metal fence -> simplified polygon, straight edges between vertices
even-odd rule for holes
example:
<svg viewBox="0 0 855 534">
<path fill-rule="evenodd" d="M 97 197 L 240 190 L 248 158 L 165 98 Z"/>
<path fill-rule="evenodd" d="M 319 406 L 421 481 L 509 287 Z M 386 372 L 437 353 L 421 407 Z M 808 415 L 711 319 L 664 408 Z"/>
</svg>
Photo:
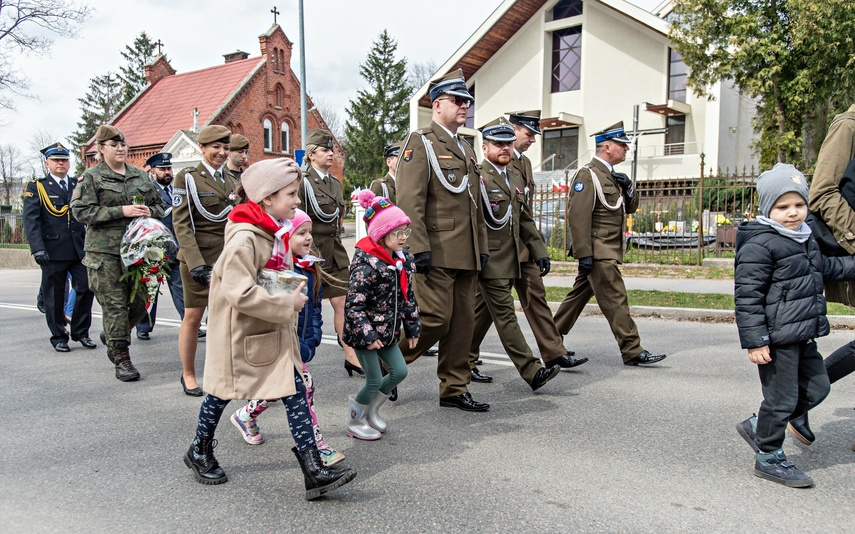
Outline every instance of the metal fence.
<svg viewBox="0 0 855 534">
<path fill-rule="evenodd" d="M 23 218 L 21 214 L 0 214 L 0 246 L 5 247 L 26 247 L 27 243 L 26 236 L 24 231 Z"/>
<path fill-rule="evenodd" d="M 699 265 L 706 256 L 733 256 L 736 228 L 742 221 L 754 217 L 757 202 L 755 188 L 757 175 L 752 171 L 738 173 L 721 172 L 704 177 L 645 180 L 637 183 L 636 190 L 640 198 L 639 209 L 633 214 L 628 216 L 624 234 L 626 262 Z M 533 198 L 534 217 L 554 260 L 569 260 L 572 243 L 569 232 L 566 209 L 571 183 L 564 183 L 538 186 Z"/>
</svg>

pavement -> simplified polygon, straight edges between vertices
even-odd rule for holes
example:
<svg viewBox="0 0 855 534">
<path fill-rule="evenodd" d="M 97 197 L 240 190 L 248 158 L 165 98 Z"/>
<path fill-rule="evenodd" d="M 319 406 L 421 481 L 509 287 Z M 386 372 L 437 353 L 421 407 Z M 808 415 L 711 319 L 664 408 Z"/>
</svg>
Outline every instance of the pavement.
<svg viewBox="0 0 855 534">
<path fill-rule="evenodd" d="M 324 342 L 309 366 L 316 384 L 316 409 L 326 441 L 342 452 L 359 473 L 353 482 L 317 501 L 306 502 L 283 407 L 274 404 L 258 421 L 268 442 L 250 447 L 224 419 L 218 431 L 216 454 L 230 480 L 219 486 L 200 486 L 181 461 L 194 433 L 200 399 L 184 396 L 179 385 L 181 366 L 176 353 L 178 315 L 165 298 L 151 342 L 133 340 L 131 355 L 143 378 L 134 383 L 116 381 L 102 346 L 90 351 L 73 342 L 71 353 L 59 354 L 50 348 L 46 324 L 34 305 L 39 271 L 0 271 L 0 517 L 0 532 L 81 533 L 144 532 L 488 532 L 852 532 L 855 509 L 855 410 L 855 380 L 837 382 L 830 396 L 810 414 L 818 441 L 808 448 L 786 438 L 787 457 L 816 480 L 816 488 L 796 491 L 752 476 L 753 453 L 735 430 L 735 424 L 756 411 L 761 396 L 756 371 L 739 346 L 734 324 L 709 321 L 679 321 L 639 317 L 637 321 L 646 349 L 669 354 L 665 361 L 647 368 L 623 366 L 605 320 L 597 315 L 582 316 L 565 343 L 591 361 L 554 379 L 535 393 L 521 380 L 492 329 L 481 346 L 482 371 L 495 377 L 493 384 L 471 384 L 475 399 L 491 403 L 491 412 L 478 414 L 437 407 L 436 358 L 422 357 L 411 365 L 398 402 L 383 405 L 391 429 L 376 443 L 346 438 L 347 397 L 356 393 L 363 380 L 344 373 L 341 349 L 335 344 L 329 307 L 325 306 Z M 853 339 L 849 331 L 835 331 L 817 342 L 824 355 Z M 96 340 L 101 327 L 97 304 L 91 332 Z M 201 378 L 206 344 L 200 343 L 197 372 Z M 533 339 L 524 318 L 518 313 L 525 336 Z M 227 415 L 242 403 L 229 404 Z"/>
</svg>

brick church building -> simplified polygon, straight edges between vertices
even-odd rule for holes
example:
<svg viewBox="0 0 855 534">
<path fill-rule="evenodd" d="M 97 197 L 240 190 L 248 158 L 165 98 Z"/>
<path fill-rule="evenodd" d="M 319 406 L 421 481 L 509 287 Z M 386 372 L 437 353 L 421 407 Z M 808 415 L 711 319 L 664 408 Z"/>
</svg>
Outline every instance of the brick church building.
<svg viewBox="0 0 855 534">
<path fill-rule="evenodd" d="M 194 166 L 202 159 L 195 138 L 202 127 L 213 124 L 222 125 L 249 138 L 249 163 L 263 159 L 294 155 L 294 150 L 302 148 L 300 100 L 300 80 L 290 67 L 292 44 L 278 24 L 273 24 L 267 32 L 259 36 L 260 56 L 251 58 L 248 53 L 240 51 L 226 54 L 224 64 L 178 75 L 164 55 L 160 54 L 145 69 L 147 86 L 126 105 L 110 122 L 123 132 L 129 145 L 128 163 L 142 168 L 148 157 L 162 151 L 172 152 L 175 170 L 188 166 Z M 344 153 L 337 139 L 335 143 L 336 161 L 330 173 L 342 179 Z M 315 110 L 308 113 L 308 129 L 329 129 L 320 114 Z M 82 151 L 86 167 L 94 166 L 96 153 L 94 138 Z M 308 105 L 311 110 L 313 105 L 309 99 Z"/>
</svg>

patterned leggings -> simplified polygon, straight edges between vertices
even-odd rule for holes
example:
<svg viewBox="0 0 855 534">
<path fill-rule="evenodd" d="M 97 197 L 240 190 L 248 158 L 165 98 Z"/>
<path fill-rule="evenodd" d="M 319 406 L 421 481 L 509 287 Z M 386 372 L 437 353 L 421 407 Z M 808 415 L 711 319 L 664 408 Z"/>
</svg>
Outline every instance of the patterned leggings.
<svg viewBox="0 0 855 534">
<path fill-rule="evenodd" d="M 306 397 L 306 388 L 300 374 L 295 369 L 295 379 L 296 393 L 281 399 L 286 408 L 289 427 L 297 448 L 301 451 L 316 446 L 312 423 L 312 418 L 309 413 Z M 197 435 L 205 439 L 212 439 L 214 435 L 223 411 L 230 401 L 208 394 L 201 405 L 197 427 Z"/>
</svg>

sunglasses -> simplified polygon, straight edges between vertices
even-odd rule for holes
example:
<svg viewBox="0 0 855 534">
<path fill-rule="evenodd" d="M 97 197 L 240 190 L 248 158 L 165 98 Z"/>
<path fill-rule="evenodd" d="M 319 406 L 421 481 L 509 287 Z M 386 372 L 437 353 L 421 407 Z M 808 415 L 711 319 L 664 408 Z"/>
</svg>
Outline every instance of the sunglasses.
<svg viewBox="0 0 855 534">
<path fill-rule="evenodd" d="M 446 100 L 455 104 L 456 106 L 469 108 L 471 105 L 471 101 L 462 97 L 456 96 L 452 97 L 439 98 L 439 100 Z"/>
</svg>

